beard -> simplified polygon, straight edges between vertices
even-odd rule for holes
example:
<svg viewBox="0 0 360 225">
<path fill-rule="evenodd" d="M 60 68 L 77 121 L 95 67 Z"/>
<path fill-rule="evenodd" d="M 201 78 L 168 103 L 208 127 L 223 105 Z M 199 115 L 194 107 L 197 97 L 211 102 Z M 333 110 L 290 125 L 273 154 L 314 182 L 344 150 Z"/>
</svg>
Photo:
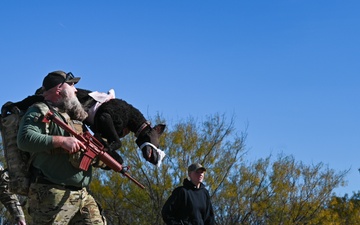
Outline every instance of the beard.
<svg viewBox="0 0 360 225">
<path fill-rule="evenodd" d="M 77 98 L 78 97 L 76 97 L 67 99 L 64 102 L 64 107 L 65 111 L 70 117 L 71 118 L 81 121 L 85 120 L 87 118 L 88 114 L 84 109 L 83 107 Z"/>
<path fill-rule="evenodd" d="M 79 101 L 76 95 L 72 94 L 65 90 L 63 90 L 62 93 L 63 98 L 62 101 L 58 102 L 57 107 L 68 114 L 69 115 L 71 119 L 80 120 L 78 121 L 83 121 L 87 118 L 88 114 L 85 110 L 81 103 Z"/>
</svg>

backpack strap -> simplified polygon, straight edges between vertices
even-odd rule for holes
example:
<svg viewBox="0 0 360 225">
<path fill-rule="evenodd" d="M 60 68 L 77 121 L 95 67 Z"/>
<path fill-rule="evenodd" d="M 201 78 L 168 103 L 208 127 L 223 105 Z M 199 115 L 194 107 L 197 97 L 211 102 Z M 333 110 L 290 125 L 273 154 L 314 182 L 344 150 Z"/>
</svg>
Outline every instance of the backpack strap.
<svg viewBox="0 0 360 225">
<path fill-rule="evenodd" d="M 50 107 L 44 102 L 37 102 L 39 103 L 35 103 L 33 106 L 37 107 L 40 111 L 40 113 L 43 115 L 41 116 L 45 116 L 50 109 Z M 49 134 L 49 125 L 50 124 L 46 123 L 45 133 L 48 134 Z"/>
</svg>

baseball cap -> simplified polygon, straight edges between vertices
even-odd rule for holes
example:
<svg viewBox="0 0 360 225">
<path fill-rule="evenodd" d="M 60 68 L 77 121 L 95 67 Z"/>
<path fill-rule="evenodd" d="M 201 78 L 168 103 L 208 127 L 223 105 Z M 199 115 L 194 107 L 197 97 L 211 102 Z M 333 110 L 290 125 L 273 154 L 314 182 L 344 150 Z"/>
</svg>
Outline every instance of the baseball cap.
<svg viewBox="0 0 360 225">
<path fill-rule="evenodd" d="M 206 168 L 202 166 L 202 165 L 198 163 L 193 163 L 195 164 L 191 164 L 188 168 L 188 171 L 189 173 L 195 171 L 197 171 L 201 169 L 205 171 L 206 171 Z"/>
<path fill-rule="evenodd" d="M 66 73 L 63 71 L 52 71 L 54 72 L 50 72 L 44 79 L 43 82 L 43 86 L 45 90 L 48 90 L 54 87 L 59 84 L 68 83 L 72 83 L 76 84 L 80 79 L 80 77 L 74 77 L 74 75 L 70 72 Z"/>
</svg>

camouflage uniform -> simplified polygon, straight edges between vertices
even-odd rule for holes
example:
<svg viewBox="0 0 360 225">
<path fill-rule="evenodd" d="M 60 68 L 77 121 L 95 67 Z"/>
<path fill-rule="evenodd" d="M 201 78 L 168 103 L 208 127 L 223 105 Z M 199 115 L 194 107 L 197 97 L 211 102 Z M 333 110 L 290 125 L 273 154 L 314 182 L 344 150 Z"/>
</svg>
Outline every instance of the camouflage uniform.
<svg viewBox="0 0 360 225">
<path fill-rule="evenodd" d="M 63 225 L 67 224 L 74 225 L 83 225 L 87 224 L 102 225 L 106 224 L 105 220 L 100 213 L 97 203 L 91 195 L 87 192 L 86 187 L 75 191 L 64 188 L 60 185 L 45 184 L 31 183 L 28 204 L 32 206 L 29 211 L 33 219 L 34 224 L 50 224 Z"/>
<path fill-rule="evenodd" d="M 10 192 L 8 188 L 9 178 L 8 174 L 4 171 L 3 167 L 0 166 L 0 200 L 1 202 L 6 208 L 15 220 L 15 221 L 24 220 L 25 220 L 25 217 L 19 201 L 16 195 L 11 193 Z"/>
</svg>

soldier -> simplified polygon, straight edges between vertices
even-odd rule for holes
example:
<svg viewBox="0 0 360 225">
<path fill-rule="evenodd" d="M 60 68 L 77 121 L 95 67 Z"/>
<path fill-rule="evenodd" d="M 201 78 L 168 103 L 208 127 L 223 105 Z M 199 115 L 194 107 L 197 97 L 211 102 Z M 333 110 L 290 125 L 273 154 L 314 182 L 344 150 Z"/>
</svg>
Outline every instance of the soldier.
<svg viewBox="0 0 360 225">
<path fill-rule="evenodd" d="M 18 199 L 16 195 L 11 193 L 10 192 L 8 188 L 9 177 L 8 175 L 2 166 L 0 166 L 0 200 L 3 205 L 4 205 L 11 215 L 15 221 L 17 225 L 26 225 L 25 217 L 22 208 Z"/>
<path fill-rule="evenodd" d="M 93 197 L 88 191 L 88 187 L 92 177 L 92 167 L 85 171 L 79 168 L 79 158 L 77 153 L 86 148 L 83 143 L 62 129 L 55 122 L 45 123 L 41 120 L 49 109 L 53 112 L 55 116 L 72 126 L 79 134 L 85 131 L 82 122 L 87 116 L 87 114 L 78 100 L 76 96 L 77 91 L 74 85 L 81 79 L 79 77 L 75 77 L 70 73 L 66 73 L 62 71 L 54 71 L 45 76 L 42 86 L 43 90 L 44 102 L 40 102 L 35 104 L 28 109 L 22 118 L 19 129 L 17 140 L 18 147 L 22 150 L 32 153 L 34 157 L 31 164 L 31 169 L 33 180 L 30 186 L 27 203 L 29 215 L 32 217 L 34 224 L 55 224 L 59 225 L 72 224 L 91 224 L 102 225 L 106 224 L 105 218 L 101 215 L 99 207 Z"/>
</svg>

